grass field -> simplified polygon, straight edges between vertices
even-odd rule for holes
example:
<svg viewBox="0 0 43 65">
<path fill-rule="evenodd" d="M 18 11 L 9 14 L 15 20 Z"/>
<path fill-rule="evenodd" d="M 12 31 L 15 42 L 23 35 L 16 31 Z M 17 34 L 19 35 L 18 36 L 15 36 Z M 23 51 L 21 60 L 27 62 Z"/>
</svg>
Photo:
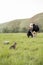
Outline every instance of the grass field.
<svg viewBox="0 0 43 65">
<path fill-rule="evenodd" d="M 13 34 L 10 33 L 6 34 L 8 33 L 4 34 L 0 34 L 0 65 L 43 65 L 43 33 L 39 33 L 35 38 L 30 38 L 32 37 L 28 38 L 25 33 L 11 33 Z M 9 49 L 10 46 L 14 44 L 12 43 L 15 42 L 17 43 L 16 48 L 17 49 Z M 7 41 L 6 40 L 11 42 L 7 45 L 4 44 L 4 41 Z"/>
</svg>

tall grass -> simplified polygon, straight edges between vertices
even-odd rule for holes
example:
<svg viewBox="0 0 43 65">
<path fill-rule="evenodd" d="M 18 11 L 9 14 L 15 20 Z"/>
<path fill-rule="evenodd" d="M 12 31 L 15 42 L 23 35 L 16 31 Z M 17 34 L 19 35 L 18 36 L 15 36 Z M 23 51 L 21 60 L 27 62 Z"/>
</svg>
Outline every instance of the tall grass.
<svg viewBox="0 0 43 65">
<path fill-rule="evenodd" d="M 31 38 L 31 36 L 29 39 L 25 33 L 11 33 L 13 34 L 10 33 L 6 34 L 8 33 L 5 34 L 0 34 L 0 65 L 43 65 L 43 33 L 39 33 L 35 38 Z M 14 44 L 12 43 L 15 42 L 17 43 L 16 48 L 17 49 L 9 49 L 10 46 Z M 7 45 L 3 44 L 5 43 L 3 42 L 7 40 L 11 42 Z"/>
</svg>

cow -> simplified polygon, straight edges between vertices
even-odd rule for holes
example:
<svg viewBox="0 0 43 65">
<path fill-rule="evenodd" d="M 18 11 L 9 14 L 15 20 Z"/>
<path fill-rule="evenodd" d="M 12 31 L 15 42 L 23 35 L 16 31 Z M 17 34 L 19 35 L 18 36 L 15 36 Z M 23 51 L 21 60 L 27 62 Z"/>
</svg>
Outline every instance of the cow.
<svg viewBox="0 0 43 65">
<path fill-rule="evenodd" d="M 30 36 L 33 37 L 32 31 L 29 29 L 27 33 L 27 36 L 30 37 Z"/>
<path fill-rule="evenodd" d="M 39 30 L 39 26 L 35 24 L 33 24 L 33 26 L 32 33 L 33 31 L 38 32 Z"/>
<path fill-rule="evenodd" d="M 36 34 L 39 30 L 39 26 L 35 24 L 31 23 L 29 27 L 29 29 L 27 33 L 28 38 L 29 36 L 33 37 L 37 35 Z"/>
</svg>

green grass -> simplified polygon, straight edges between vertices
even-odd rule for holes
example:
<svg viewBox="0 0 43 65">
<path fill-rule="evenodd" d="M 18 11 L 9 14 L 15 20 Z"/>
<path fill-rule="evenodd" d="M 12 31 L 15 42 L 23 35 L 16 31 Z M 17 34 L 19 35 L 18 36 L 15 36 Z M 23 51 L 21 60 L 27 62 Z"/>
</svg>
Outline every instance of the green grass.
<svg viewBox="0 0 43 65">
<path fill-rule="evenodd" d="M 43 33 L 39 33 L 35 38 L 30 38 L 32 37 L 28 38 L 25 33 L 14 33 L 16 34 L 12 33 L 13 34 L 10 33 L 6 34 L 8 33 L 4 34 L 0 34 L 0 65 L 43 65 Z M 16 49 L 15 50 L 13 49 L 9 49 L 10 46 L 13 45 L 13 42 L 17 42 Z M 10 41 L 10 44 L 6 45 L 5 46 L 4 41 L 6 41 L 6 40 Z"/>
</svg>

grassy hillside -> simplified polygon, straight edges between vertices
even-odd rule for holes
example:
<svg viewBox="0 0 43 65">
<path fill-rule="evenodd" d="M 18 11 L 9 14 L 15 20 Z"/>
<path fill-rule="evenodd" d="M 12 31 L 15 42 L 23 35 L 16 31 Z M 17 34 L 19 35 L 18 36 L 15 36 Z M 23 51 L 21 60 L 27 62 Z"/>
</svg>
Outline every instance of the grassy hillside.
<svg viewBox="0 0 43 65">
<path fill-rule="evenodd" d="M 43 65 L 43 33 L 40 33 L 36 36 L 38 37 L 33 38 L 29 38 L 25 35 L 27 34 L 22 33 L 18 33 L 14 34 L 15 33 L 11 34 L 0 34 L 0 65 Z M 15 51 L 14 49 L 9 49 L 10 46 L 14 44 L 12 43 L 15 42 L 17 43 Z M 10 41 L 10 44 L 6 45 L 5 46 L 4 41 L 7 41 L 5 40 Z"/>
<path fill-rule="evenodd" d="M 9 23 L 0 24 L 0 31 L 1 31 L 5 28 L 10 30 L 14 30 L 13 29 L 20 32 L 21 31 L 25 31 L 24 32 L 28 30 L 30 22 L 31 23 L 32 22 L 38 24 L 40 28 L 40 31 L 43 31 L 43 13 L 40 13 L 36 15 L 29 19 L 28 18 L 26 19 L 19 19 L 8 22 Z M 25 29 L 26 30 L 24 30 L 24 29 Z"/>
</svg>

